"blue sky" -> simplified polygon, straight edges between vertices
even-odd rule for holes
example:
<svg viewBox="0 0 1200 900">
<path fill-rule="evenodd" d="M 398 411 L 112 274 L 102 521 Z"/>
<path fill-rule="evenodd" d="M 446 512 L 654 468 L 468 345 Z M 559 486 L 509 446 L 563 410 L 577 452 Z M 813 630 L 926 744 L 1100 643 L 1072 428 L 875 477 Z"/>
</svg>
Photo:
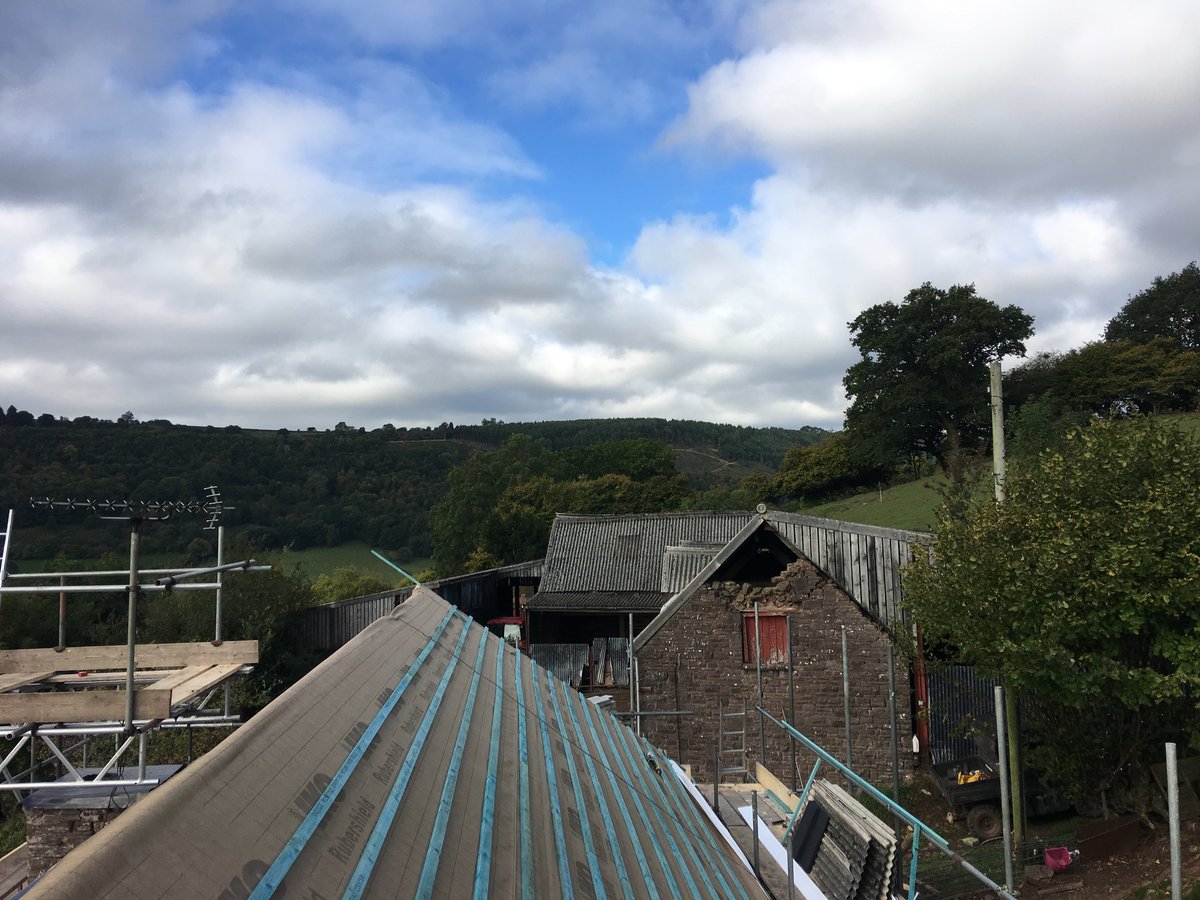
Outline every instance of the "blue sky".
<svg viewBox="0 0 1200 900">
<path fill-rule="evenodd" d="M 44 412 L 270 427 L 401 424 L 645 415 L 762 425 L 839 427 L 846 402 L 839 379 L 853 359 L 845 324 L 862 310 L 921 284 L 974 283 L 986 298 L 1020 305 L 1037 318 L 1031 349 L 1066 349 L 1094 339 L 1128 296 L 1196 258 L 1200 186 L 1198 5 L 1181 0 L 1150 4 L 851 0 L 579 3 L 544 0 L 193 2 L 114 1 L 0 5 L 0 404 Z"/>
</svg>

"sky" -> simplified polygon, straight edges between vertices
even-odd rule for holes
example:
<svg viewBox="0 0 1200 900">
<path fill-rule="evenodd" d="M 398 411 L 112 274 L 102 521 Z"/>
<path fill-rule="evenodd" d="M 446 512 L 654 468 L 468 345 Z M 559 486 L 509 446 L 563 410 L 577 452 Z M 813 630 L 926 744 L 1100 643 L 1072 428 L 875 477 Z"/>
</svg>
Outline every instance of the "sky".
<svg viewBox="0 0 1200 900">
<path fill-rule="evenodd" d="M 1193 0 L 1005 0 L 836 0 L 804 2 L 733 0 L 299 0 L 154 2 L 147 0 L 0 3 L 0 405 L 42 413 L 272 428 L 399 425 L 643 416 L 787 427 L 840 427 L 847 402 L 840 379 L 856 357 L 846 324 L 871 304 L 900 300 L 919 284 L 969 284 L 999 305 L 1017 304 L 1036 318 L 1030 351 L 1066 350 L 1094 339 L 1130 296 L 1200 256 L 1200 8 Z"/>
</svg>

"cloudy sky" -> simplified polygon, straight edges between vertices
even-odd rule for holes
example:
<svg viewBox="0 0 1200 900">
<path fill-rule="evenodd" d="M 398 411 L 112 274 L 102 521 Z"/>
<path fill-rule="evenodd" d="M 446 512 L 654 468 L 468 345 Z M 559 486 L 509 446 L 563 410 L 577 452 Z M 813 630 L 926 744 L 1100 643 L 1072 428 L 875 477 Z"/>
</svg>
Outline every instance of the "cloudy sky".
<svg viewBox="0 0 1200 900">
<path fill-rule="evenodd" d="M 1034 349 L 1065 349 L 1093 339 L 1129 296 L 1200 255 L 1200 3 L 1087 0 L 752 2 L 748 0 L 296 0 L 7 2 L 0 4 L 0 404 L 46 413 L 272 427 L 403 425 L 645 415 L 762 425 L 840 427 L 846 402 L 839 379 L 853 358 L 846 323 L 868 305 L 901 298 L 919 283 L 975 283 L 981 295 L 1036 316 Z"/>
</svg>

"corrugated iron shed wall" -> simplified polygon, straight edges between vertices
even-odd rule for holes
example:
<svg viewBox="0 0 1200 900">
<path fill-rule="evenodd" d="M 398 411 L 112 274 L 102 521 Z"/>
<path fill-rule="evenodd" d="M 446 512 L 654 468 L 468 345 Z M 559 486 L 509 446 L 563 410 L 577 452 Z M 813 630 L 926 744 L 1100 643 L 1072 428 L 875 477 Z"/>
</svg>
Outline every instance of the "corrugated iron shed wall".
<svg viewBox="0 0 1200 900">
<path fill-rule="evenodd" d="M 927 670 L 929 739 L 931 759 L 936 764 L 980 754 L 975 739 L 980 734 L 985 742 L 995 742 L 995 707 L 994 696 L 995 680 L 979 676 L 971 666 L 950 666 L 943 669 Z"/>
<path fill-rule="evenodd" d="M 412 594 L 413 585 L 394 590 L 312 607 L 304 610 L 304 634 L 309 649 L 325 652 L 337 649 L 345 644 L 372 622 L 388 613 Z M 481 622 L 497 614 L 491 611 L 502 585 L 513 580 L 535 582 L 542 574 L 542 559 L 431 582 L 428 586 L 437 590 L 446 600 Z"/>
<path fill-rule="evenodd" d="M 558 679 L 574 688 L 581 686 L 583 674 L 589 663 L 591 645 L 580 643 L 542 643 L 530 645 L 529 652 L 531 658 L 540 666 L 553 673 Z"/>
</svg>

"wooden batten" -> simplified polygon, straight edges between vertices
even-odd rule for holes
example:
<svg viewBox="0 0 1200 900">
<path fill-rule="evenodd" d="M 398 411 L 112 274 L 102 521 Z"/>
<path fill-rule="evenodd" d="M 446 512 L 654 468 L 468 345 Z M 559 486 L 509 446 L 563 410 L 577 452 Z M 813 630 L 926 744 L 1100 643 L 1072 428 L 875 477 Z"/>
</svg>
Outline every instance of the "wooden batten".
<svg viewBox="0 0 1200 900">
<path fill-rule="evenodd" d="M 203 672 L 195 674 L 192 678 L 176 685 L 171 691 L 172 703 L 177 704 L 185 702 L 205 692 L 218 685 L 234 674 L 241 668 L 240 663 L 214 665 Z"/>
<path fill-rule="evenodd" d="M 126 713 L 126 691 L 97 690 L 6 694 L 0 695 L 0 722 L 36 723 L 83 722 L 122 720 Z M 159 719 L 169 717 L 171 709 L 171 690 L 142 689 L 134 691 L 134 717 L 140 719 Z"/>
<path fill-rule="evenodd" d="M 128 649 L 126 645 L 71 647 L 64 650 L 36 649 L 0 650 L 0 674 L 18 673 L 117 670 L 126 668 Z M 200 665 L 253 664 L 259 661 L 258 641 L 227 641 L 218 646 L 211 643 L 140 644 L 135 647 L 135 666 L 139 669 L 168 668 L 183 668 Z"/>
<path fill-rule="evenodd" d="M 43 672 L 17 672 L 0 675 L 0 692 L 12 690 L 28 685 L 37 683 L 53 675 L 53 671 Z"/>
</svg>

